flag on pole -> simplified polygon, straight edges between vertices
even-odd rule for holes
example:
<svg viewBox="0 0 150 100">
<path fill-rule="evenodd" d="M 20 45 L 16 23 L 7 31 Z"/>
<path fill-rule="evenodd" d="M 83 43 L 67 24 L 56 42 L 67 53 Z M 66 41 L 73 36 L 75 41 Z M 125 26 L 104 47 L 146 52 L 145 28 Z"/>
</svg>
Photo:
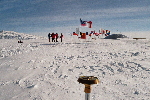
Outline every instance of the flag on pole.
<svg viewBox="0 0 150 100">
<path fill-rule="evenodd" d="M 93 33 L 94 35 L 94 31 L 91 31 L 89 35 L 90 37 Z"/>
<path fill-rule="evenodd" d="M 94 33 L 96 37 L 97 36 L 100 34 L 96 32 Z"/>
<path fill-rule="evenodd" d="M 82 21 L 80 17 L 81 26 L 87 26 L 86 22 L 87 24 L 87 21 Z"/>
<path fill-rule="evenodd" d="M 73 31 L 73 35 L 77 35 L 78 37 L 78 34 L 74 32 Z"/>
<path fill-rule="evenodd" d="M 92 21 L 90 21 L 86 22 L 88 23 L 88 27 L 91 28 L 92 28 Z"/>
<path fill-rule="evenodd" d="M 92 28 L 92 21 L 82 21 L 80 17 L 80 20 L 81 26 L 88 26 L 86 27 Z"/>
<path fill-rule="evenodd" d="M 105 32 L 102 34 L 105 34 L 105 36 L 109 36 L 110 35 L 110 31 L 108 30 L 102 30 Z"/>
<path fill-rule="evenodd" d="M 110 31 L 108 29 L 106 32 L 107 35 L 110 35 Z"/>
</svg>

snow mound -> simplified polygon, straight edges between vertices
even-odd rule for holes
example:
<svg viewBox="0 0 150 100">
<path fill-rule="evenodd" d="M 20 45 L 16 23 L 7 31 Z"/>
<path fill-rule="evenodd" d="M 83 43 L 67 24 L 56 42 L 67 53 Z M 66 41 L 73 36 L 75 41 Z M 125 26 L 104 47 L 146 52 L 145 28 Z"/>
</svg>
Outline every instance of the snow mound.
<svg viewBox="0 0 150 100">
<path fill-rule="evenodd" d="M 1 31 L 0 34 L 0 39 L 16 39 L 23 40 L 36 39 L 40 39 L 44 38 L 44 37 L 32 35 L 22 33 L 18 33 L 13 31 Z"/>
</svg>

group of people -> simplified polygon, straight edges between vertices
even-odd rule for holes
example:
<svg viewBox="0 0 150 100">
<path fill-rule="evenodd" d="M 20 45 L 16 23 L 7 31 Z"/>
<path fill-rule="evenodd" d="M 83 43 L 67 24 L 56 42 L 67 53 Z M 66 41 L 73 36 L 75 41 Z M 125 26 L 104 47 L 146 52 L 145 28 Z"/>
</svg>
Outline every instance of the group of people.
<svg viewBox="0 0 150 100">
<path fill-rule="evenodd" d="M 58 33 L 54 34 L 56 33 L 49 34 L 51 33 L 48 34 L 49 41 L 49 43 L 51 38 L 52 38 L 52 42 L 58 42 L 58 37 L 59 39 Z M 63 36 L 61 32 L 60 39 L 61 37 L 61 43 L 62 41 Z"/>
</svg>

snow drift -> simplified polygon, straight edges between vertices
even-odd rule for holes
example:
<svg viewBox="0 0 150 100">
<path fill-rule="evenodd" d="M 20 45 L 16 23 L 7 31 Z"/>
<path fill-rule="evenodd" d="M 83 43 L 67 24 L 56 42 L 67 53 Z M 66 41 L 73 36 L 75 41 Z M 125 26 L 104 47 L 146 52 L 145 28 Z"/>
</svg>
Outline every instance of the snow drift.
<svg viewBox="0 0 150 100">
<path fill-rule="evenodd" d="M 17 39 L 22 40 L 35 39 L 41 38 L 41 39 L 44 37 L 32 35 L 21 33 L 19 33 L 11 31 L 6 31 L 2 30 L 4 31 L 0 31 L 0 39 Z"/>
<path fill-rule="evenodd" d="M 132 39 L 127 39 L 115 40 L 103 39 L 91 40 L 89 43 L 83 40 L 79 40 L 72 37 L 66 39 L 62 42 L 54 43 L 49 43 L 47 39 L 41 39 L 38 37 L 33 38 L 35 39 L 24 40 L 24 43 L 18 44 L 16 39 L 0 39 L 0 100 L 64 100 L 84 100 L 84 85 L 77 82 L 78 76 L 96 76 L 100 80 L 100 84 L 94 85 L 92 87 L 91 100 L 150 100 L 150 86 L 149 88 L 150 80 L 150 40 L 146 39 L 137 41 Z M 18 34 L 22 37 L 26 35 Z"/>
</svg>

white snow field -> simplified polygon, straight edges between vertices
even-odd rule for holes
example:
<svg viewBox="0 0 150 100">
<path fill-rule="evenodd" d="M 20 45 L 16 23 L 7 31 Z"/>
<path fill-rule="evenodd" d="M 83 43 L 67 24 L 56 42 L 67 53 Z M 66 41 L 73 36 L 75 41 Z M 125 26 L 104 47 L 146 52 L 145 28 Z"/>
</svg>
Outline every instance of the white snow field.
<svg viewBox="0 0 150 100">
<path fill-rule="evenodd" d="M 43 38 L 35 36 L 30 36 L 23 34 L 19 34 L 21 38 L 24 38 L 23 43 L 18 43 L 18 36 L 10 38 L 10 34 L 13 35 L 12 32 L 4 36 L 9 38 L 5 38 L 0 39 L 0 100 L 85 100 L 84 85 L 77 82 L 79 76 L 93 76 L 98 77 L 101 83 L 92 85 L 92 91 L 90 95 L 90 100 L 150 100 L 150 39 L 141 39 L 137 40 L 131 39 L 119 39 L 115 40 L 109 39 L 99 39 L 87 41 L 77 39 L 75 35 L 70 38 L 64 38 L 62 44 L 61 42 L 55 43 L 49 43 L 47 37 Z M 5 33 L 3 36 L 7 34 Z"/>
</svg>

